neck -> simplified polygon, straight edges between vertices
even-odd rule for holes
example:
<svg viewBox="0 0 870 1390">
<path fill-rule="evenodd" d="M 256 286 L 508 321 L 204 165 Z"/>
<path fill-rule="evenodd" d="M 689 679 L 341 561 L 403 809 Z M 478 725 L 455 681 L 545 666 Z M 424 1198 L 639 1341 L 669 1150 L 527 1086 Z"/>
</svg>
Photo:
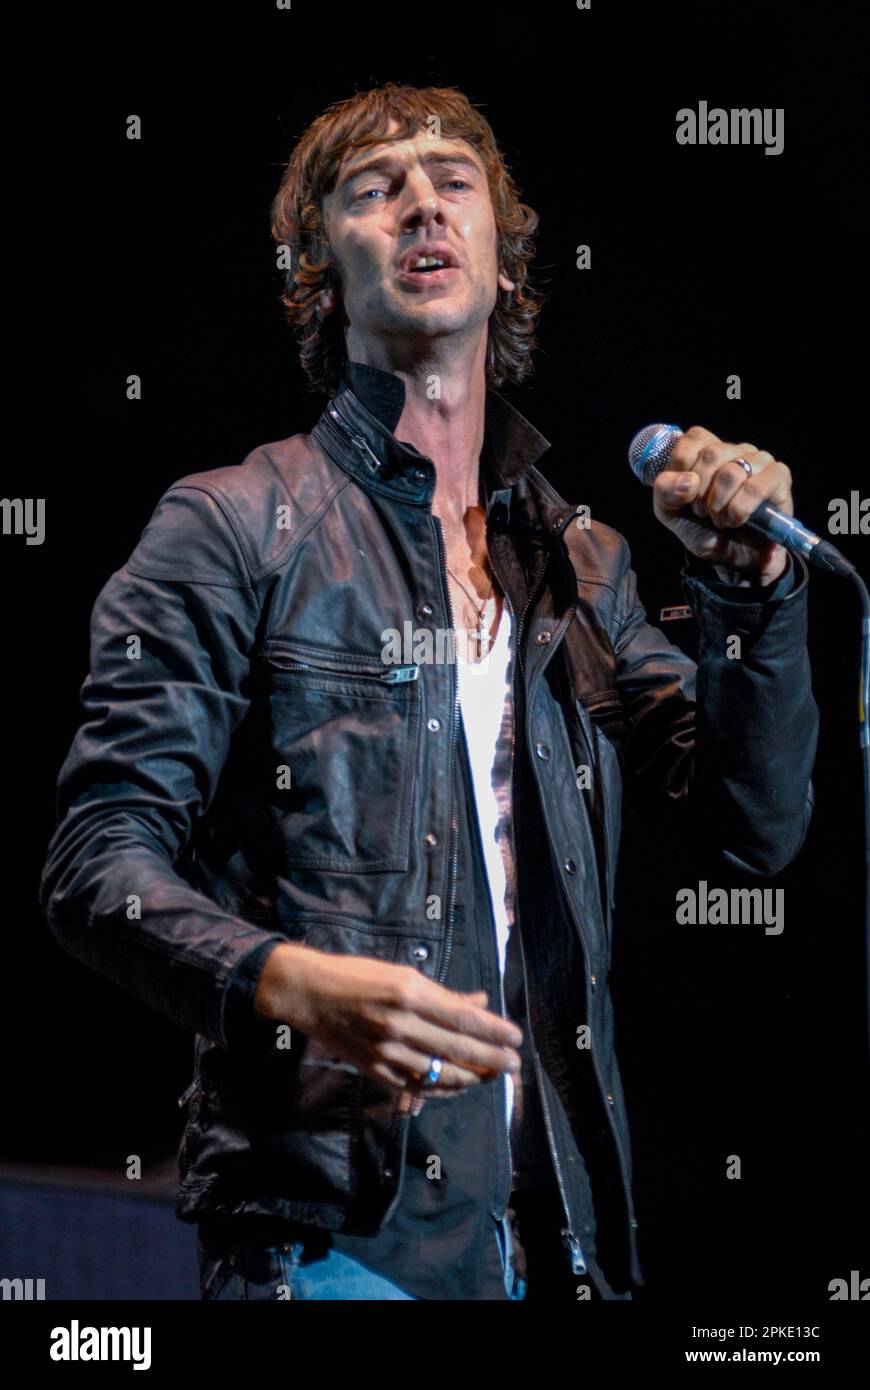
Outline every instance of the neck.
<svg viewBox="0 0 870 1390">
<path fill-rule="evenodd" d="M 420 453 L 432 460 L 437 475 L 432 507 L 448 531 L 462 526 L 468 508 L 479 506 L 479 460 L 484 438 L 486 396 L 485 361 L 486 338 L 485 333 L 470 353 L 461 351 L 452 339 L 428 340 L 425 354 L 410 361 L 404 352 L 398 361 L 389 356 L 390 342 L 378 342 L 376 353 L 362 351 L 359 345 L 349 346 L 352 359 L 396 373 L 405 386 L 405 404 L 394 432 L 396 438 L 413 445 Z"/>
</svg>

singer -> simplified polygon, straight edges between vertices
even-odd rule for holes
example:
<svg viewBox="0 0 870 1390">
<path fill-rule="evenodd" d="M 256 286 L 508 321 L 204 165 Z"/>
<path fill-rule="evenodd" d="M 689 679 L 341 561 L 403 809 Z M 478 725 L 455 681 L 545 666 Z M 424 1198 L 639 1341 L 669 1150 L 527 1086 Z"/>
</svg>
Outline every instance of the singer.
<svg viewBox="0 0 870 1390">
<path fill-rule="evenodd" d="M 527 280 L 538 216 L 520 200 L 488 123 L 459 90 L 385 85 L 329 107 L 298 140 L 274 198 L 272 234 L 288 258 L 283 300 L 307 376 L 326 401 L 313 430 L 256 448 L 239 464 L 183 476 L 164 493 L 128 562 L 107 580 L 94 605 L 83 721 L 58 777 L 58 820 L 41 878 L 41 906 L 68 952 L 196 1034 L 176 1215 L 196 1227 L 204 1299 L 629 1299 L 643 1281 L 633 1204 L 629 1127 L 614 1047 L 608 972 L 622 793 L 657 830 L 762 880 L 796 856 L 808 829 L 818 720 L 806 651 L 807 567 L 777 545 L 736 531 L 764 498 L 792 512 L 790 471 L 765 450 L 688 429 L 654 484 L 654 517 L 685 545 L 684 589 L 700 629 L 698 665 L 646 620 L 626 540 L 597 518 L 584 528 L 538 468 L 548 440 L 496 391 L 528 375 L 540 303 Z M 404 664 L 384 661 L 386 637 L 410 624 L 430 640 Z M 741 660 L 725 654 L 734 627 L 743 632 Z"/>
</svg>

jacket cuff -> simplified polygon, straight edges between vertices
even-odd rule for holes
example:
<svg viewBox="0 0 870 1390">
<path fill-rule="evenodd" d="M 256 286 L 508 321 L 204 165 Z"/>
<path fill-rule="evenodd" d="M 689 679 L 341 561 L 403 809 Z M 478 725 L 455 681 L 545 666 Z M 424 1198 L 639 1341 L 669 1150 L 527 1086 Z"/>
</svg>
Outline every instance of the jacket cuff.
<svg viewBox="0 0 870 1390">
<path fill-rule="evenodd" d="M 773 583 L 766 586 L 756 583 L 748 585 L 733 584 L 720 579 L 712 563 L 694 556 L 686 551 L 687 560 L 682 572 L 683 576 L 692 579 L 726 601 L 741 604 L 751 603 L 763 605 L 789 596 L 802 587 L 808 574 L 805 562 L 793 556 L 791 552 L 787 552 L 785 569 L 780 577 Z"/>
<path fill-rule="evenodd" d="M 274 1039 L 275 1021 L 267 1019 L 254 1011 L 254 996 L 268 956 L 276 945 L 286 942 L 286 937 L 275 935 L 263 940 L 236 963 L 225 984 L 221 1000 L 220 1029 L 222 1046 L 229 1052 L 242 1051 L 258 1037 L 262 1037 L 264 1026 Z"/>
<path fill-rule="evenodd" d="M 794 576 L 784 574 L 773 585 L 742 587 L 702 578 L 696 566 L 687 563 L 682 572 L 682 587 L 699 628 L 698 663 L 721 655 L 723 640 L 735 634 L 752 639 L 753 649 L 763 643 L 767 660 L 774 653 L 781 653 L 793 645 L 807 643 L 809 570 L 802 557 L 791 555 L 790 560 Z M 781 597 L 780 587 L 787 583 L 793 583 L 791 590 Z"/>
</svg>

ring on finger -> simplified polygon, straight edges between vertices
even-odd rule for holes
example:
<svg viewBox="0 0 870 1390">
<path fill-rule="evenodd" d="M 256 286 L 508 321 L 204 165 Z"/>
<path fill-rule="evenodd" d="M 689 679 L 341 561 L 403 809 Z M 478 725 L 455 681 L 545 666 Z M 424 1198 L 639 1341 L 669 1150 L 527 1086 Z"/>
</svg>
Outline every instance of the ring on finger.
<svg viewBox="0 0 870 1390">
<path fill-rule="evenodd" d="M 439 1083 L 443 1066 L 443 1059 L 433 1055 L 430 1059 L 430 1066 L 428 1072 L 420 1076 L 419 1080 L 422 1087 L 427 1088 L 436 1087 Z"/>
</svg>

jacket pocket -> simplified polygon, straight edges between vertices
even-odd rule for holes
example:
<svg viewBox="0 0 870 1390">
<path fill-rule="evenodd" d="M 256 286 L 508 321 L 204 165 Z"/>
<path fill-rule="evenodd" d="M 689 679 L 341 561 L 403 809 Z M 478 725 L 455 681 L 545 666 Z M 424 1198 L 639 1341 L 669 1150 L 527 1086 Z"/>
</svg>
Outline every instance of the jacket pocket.
<svg viewBox="0 0 870 1390">
<path fill-rule="evenodd" d="M 268 722 L 258 754 L 274 831 L 280 835 L 279 855 L 285 867 L 341 872 L 406 871 L 409 863 L 413 790 L 420 722 L 419 667 L 389 667 L 376 655 L 346 653 L 273 637 L 263 644 L 260 669 L 266 683 Z"/>
</svg>

